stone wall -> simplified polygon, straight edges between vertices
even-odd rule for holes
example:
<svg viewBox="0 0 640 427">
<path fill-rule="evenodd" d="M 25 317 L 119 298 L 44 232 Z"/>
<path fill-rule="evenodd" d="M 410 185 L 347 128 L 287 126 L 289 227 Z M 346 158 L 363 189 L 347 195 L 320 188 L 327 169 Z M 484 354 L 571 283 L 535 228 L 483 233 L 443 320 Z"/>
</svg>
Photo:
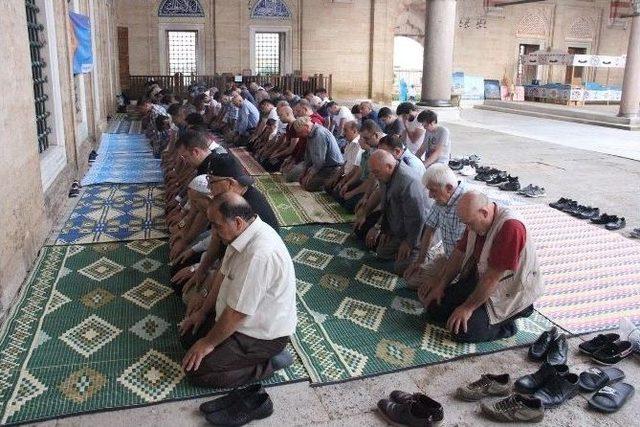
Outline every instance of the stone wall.
<svg viewBox="0 0 640 427">
<path fill-rule="evenodd" d="M 43 35 L 47 42 L 45 56 L 49 81 L 45 90 L 49 97 L 47 108 L 52 114 L 48 120 L 53 132 L 50 136 L 50 148 L 42 154 L 38 152 L 30 53 L 24 0 L 4 0 L 0 22 L 0 45 L 5 63 L 11 65 L 11 73 L 0 73 L 0 84 L 4 91 L 0 101 L 0 127 L 4 130 L 0 135 L 0 207 L 0 315 L 4 313 L 16 295 L 53 225 L 59 221 L 67 200 L 67 193 L 72 181 L 81 177 L 88 167 L 87 158 L 106 123 L 107 116 L 115 110 L 115 96 L 119 91 L 116 69 L 118 64 L 113 49 L 116 42 L 113 0 L 74 0 L 70 2 L 54 0 L 36 0 L 40 10 L 38 18 L 46 27 Z M 68 13 L 70 9 L 90 17 L 95 38 L 94 57 L 94 71 L 81 77 L 72 77 L 72 57 Z M 56 52 L 53 58 L 49 52 Z"/>
<path fill-rule="evenodd" d="M 279 31 L 288 31 L 287 62 L 291 70 L 308 74 L 333 74 L 333 96 L 337 98 L 372 98 L 383 101 L 390 99 L 393 79 L 393 34 L 402 34 L 424 42 L 424 0 L 344 0 L 333 2 L 329 0 L 285 0 L 292 14 L 289 20 L 251 19 L 249 7 L 257 1 L 219 0 L 200 0 L 206 17 L 180 19 L 158 18 L 159 0 L 118 0 L 118 25 L 129 27 L 130 73 L 136 75 L 167 74 L 161 39 L 167 27 L 189 24 L 200 25 L 203 60 L 199 74 L 240 73 L 251 68 L 251 31 L 275 28 Z M 587 47 L 589 53 L 620 55 L 625 54 L 628 35 L 624 26 L 610 26 L 608 18 L 609 0 L 550 0 L 545 2 L 509 7 L 486 14 L 482 0 L 458 0 L 454 58 L 454 70 L 500 80 L 505 75 L 512 79 L 516 72 L 519 43 L 539 44 L 543 47 L 566 51 L 568 46 Z M 541 67 L 539 74 L 543 81 L 563 81 L 565 69 Z M 586 78 L 603 83 L 607 81 L 607 70 L 587 71 Z M 609 70 L 609 81 L 613 84 L 622 84 L 622 70 Z"/>
<path fill-rule="evenodd" d="M 230 73 L 238 74 L 251 68 L 251 32 L 272 30 L 286 32 L 285 64 L 288 72 L 300 71 L 306 74 L 333 74 L 333 97 L 373 97 L 382 98 L 391 92 L 392 78 L 393 21 L 394 0 L 352 0 L 334 3 L 329 0 L 286 0 L 291 15 L 290 20 L 251 19 L 250 2 L 234 0 L 200 0 L 205 14 L 205 18 L 158 18 L 159 0 L 118 0 L 118 25 L 128 27 L 129 35 L 130 71 L 131 75 L 148 75 L 167 74 L 165 54 L 162 50 L 163 29 L 172 28 L 179 29 L 184 25 L 202 26 L 202 32 L 199 39 L 204 57 L 199 74 Z M 370 38 L 371 28 L 375 35 Z"/>
</svg>

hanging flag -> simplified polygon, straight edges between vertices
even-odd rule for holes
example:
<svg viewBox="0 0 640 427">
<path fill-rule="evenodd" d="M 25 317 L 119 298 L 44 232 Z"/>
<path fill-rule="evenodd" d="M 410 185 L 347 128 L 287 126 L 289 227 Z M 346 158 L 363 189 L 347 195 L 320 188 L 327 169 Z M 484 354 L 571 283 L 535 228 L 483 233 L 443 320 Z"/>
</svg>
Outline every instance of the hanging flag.
<svg viewBox="0 0 640 427">
<path fill-rule="evenodd" d="M 91 24 L 89 19 L 87 16 L 71 12 L 69 14 L 75 41 L 75 50 L 73 60 L 73 74 L 82 74 L 91 72 L 93 68 L 93 58 L 91 38 Z"/>
<path fill-rule="evenodd" d="M 615 20 L 621 18 L 626 17 L 632 14 L 632 9 L 631 0 L 611 0 L 610 5 L 610 20 Z"/>
</svg>

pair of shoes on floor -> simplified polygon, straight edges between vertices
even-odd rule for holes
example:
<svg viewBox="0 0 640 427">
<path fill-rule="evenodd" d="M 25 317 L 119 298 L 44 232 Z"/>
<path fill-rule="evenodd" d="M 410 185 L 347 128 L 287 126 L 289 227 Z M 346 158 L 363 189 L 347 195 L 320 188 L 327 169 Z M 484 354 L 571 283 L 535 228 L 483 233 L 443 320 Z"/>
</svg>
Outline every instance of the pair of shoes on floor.
<svg viewBox="0 0 640 427">
<path fill-rule="evenodd" d="M 544 416 L 544 406 L 542 402 L 539 398 L 514 393 L 503 399 L 492 402 L 481 402 L 481 409 L 482 413 L 493 420 L 501 422 L 539 422 L 543 420 Z"/>
<path fill-rule="evenodd" d="M 505 191 L 517 191 L 521 189 L 521 186 L 518 177 L 507 176 L 505 179 L 502 179 L 502 183 L 498 184 L 499 189 Z M 495 186 L 497 185 L 492 184 L 493 180 L 489 182 L 488 181 L 486 185 Z"/>
<path fill-rule="evenodd" d="M 517 191 L 517 194 L 525 196 L 525 197 L 534 198 L 544 197 L 546 194 L 545 188 L 530 184 L 528 186 L 521 189 Z"/>
<path fill-rule="evenodd" d="M 589 355 L 593 361 L 599 364 L 608 366 L 613 365 L 632 355 L 636 350 L 636 346 L 629 341 L 619 341 L 620 335 L 613 333 L 600 334 L 588 341 L 584 342 L 579 345 L 579 350 L 583 353 Z"/>
<path fill-rule="evenodd" d="M 557 201 L 549 204 L 550 207 L 571 215 L 577 217 L 584 219 L 591 219 L 595 217 L 599 216 L 599 208 L 596 208 L 589 206 L 577 204 L 579 203 L 575 200 L 562 197 Z"/>
<path fill-rule="evenodd" d="M 624 228 L 626 225 L 626 219 L 613 215 L 609 215 L 605 213 L 601 214 L 599 208 L 590 206 L 580 205 L 577 201 L 563 197 L 557 201 L 549 204 L 549 206 L 555 209 L 560 210 L 577 218 L 588 220 L 595 224 L 604 225 L 607 230 L 618 230 Z"/>
<path fill-rule="evenodd" d="M 563 334 L 559 334 L 557 327 L 555 326 L 548 331 L 543 332 L 538 338 L 530 347 L 528 353 L 529 358 L 534 361 L 545 361 L 550 365 L 566 365 L 568 358 L 568 344 L 566 336 Z"/>
<path fill-rule="evenodd" d="M 557 203 L 556 201 L 557 207 L 554 208 L 561 210 L 563 212 L 580 219 L 592 219 L 596 218 L 600 216 L 600 212 L 599 208 L 584 205 L 580 205 L 577 201 L 570 199 L 565 199 L 567 203 L 561 203 L 561 198 Z"/>
<path fill-rule="evenodd" d="M 71 188 L 68 194 L 69 199 L 70 198 L 73 198 L 78 196 L 80 191 L 80 186 L 78 181 L 76 180 L 77 181 L 73 181 Z"/>
<path fill-rule="evenodd" d="M 456 392 L 456 397 L 464 401 L 478 401 L 493 397 L 507 397 L 497 401 L 483 401 L 480 406 L 483 413 L 487 416 L 497 421 L 506 422 L 537 422 L 542 420 L 544 416 L 544 408 L 539 399 L 522 396 L 518 394 L 511 394 L 510 376 L 507 374 L 496 375 L 488 374 L 483 374 L 480 379 L 467 385 L 459 387 Z"/>
<path fill-rule="evenodd" d="M 443 407 L 440 403 L 421 393 L 408 393 L 398 390 L 396 390 L 390 393 L 389 398 L 380 400 L 377 405 L 379 412 L 386 420 L 392 424 L 419 427 L 431 426 L 442 421 L 444 417 Z"/>
<path fill-rule="evenodd" d="M 621 382 L 625 377 L 624 372 L 618 368 L 608 367 L 603 369 L 597 368 L 591 368 L 586 371 L 581 373 L 579 377 L 579 387 L 581 391 L 588 393 L 595 393 L 588 401 L 589 406 L 596 410 L 606 413 L 610 413 L 617 412 L 625 403 L 630 398 L 634 395 L 635 391 L 634 387 L 627 383 Z"/>
<path fill-rule="evenodd" d="M 479 401 L 486 398 L 500 396 L 508 396 L 511 391 L 511 384 L 509 374 L 501 374 L 497 375 L 489 374 L 482 374 L 480 379 L 464 386 L 458 387 L 456 391 L 456 397 L 461 400 L 469 402 Z"/>
<path fill-rule="evenodd" d="M 488 168 L 480 171 L 476 170 L 477 174 L 474 178 L 474 180 L 488 183 L 492 181 L 496 181 L 498 179 L 506 178 L 508 174 L 504 171 L 493 168 Z"/>
<path fill-rule="evenodd" d="M 478 165 L 479 160 L 480 162 L 480 156 L 474 154 L 470 156 L 464 157 L 457 159 L 453 159 L 449 161 L 449 167 L 455 171 L 459 171 L 463 170 L 465 166 L 469 166 L 475 170 Z"/>
<path fill-rule="evenodd" d="M 545 408 L 559 405 L 575 396 L 578 392 L 578 375 L 570 372 L 567 365 L 551 365 L 545 362 L 535 373 L 529 374 L 522 377 L 517 380 L 514 385 L 517 392 L 540 399 Z"/>
<path fill-rule="evenodd" d="M 236 389 L 224 396 L 201 404 L 199 409 L 204 414 L 207 421 L 213 425 L 226 426 L 242 426 L 254 420 L 263 419 L 269 417 L 273 412 L 273 404 L 269 396 L 261 384 L 254 384 L 241 389 Z"/>
<path fill-rule="evenodd" d="M 618 230 L 624 228 L 626 225 L 626 221 L 624 217 L 619 217 L 615 215 L 609 215 L 604 213 L 598 217 L 591 219 L 592 223 L 600 225 L 604 225 L 606 229 L 611 230 Z"/>
</svg>

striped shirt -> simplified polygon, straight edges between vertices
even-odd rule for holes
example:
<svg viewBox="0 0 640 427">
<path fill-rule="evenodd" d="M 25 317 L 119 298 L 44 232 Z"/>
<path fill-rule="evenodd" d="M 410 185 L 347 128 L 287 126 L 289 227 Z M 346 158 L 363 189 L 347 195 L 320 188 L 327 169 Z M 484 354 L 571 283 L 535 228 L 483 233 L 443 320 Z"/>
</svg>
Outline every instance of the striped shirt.
<svg viewBox="0 0 640 427">
<path fill-rule="evenodd" d="M 426 218 L 425 225 L 434 230 L 439 229 L 441 236 L 445 255 L 449 257 L 455 248 L 457 242 L 462 236 L 466 227 L 461 221 L 457 213 L 457 206 L 460 198 L 465 191 L 464 183 L 460 182 L 452 195 L 446 205 L 442 205 L 434 203 Z"/>
</svg>

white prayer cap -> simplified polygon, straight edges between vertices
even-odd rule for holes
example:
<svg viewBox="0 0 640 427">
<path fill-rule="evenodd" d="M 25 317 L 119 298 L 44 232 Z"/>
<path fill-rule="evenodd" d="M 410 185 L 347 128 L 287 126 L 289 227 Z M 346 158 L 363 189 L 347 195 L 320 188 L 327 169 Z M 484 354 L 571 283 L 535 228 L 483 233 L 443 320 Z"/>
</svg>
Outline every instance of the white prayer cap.
<svg viewBox="0 0 640 427">
<path fill-rule="evenodd" d="M 195 177 L 189 184 L 188 188 L 198 192 L 199 193 L 208 195 L 210 192 L 208 185 L 207 175 L 203 174 Z"/>
</svg>

